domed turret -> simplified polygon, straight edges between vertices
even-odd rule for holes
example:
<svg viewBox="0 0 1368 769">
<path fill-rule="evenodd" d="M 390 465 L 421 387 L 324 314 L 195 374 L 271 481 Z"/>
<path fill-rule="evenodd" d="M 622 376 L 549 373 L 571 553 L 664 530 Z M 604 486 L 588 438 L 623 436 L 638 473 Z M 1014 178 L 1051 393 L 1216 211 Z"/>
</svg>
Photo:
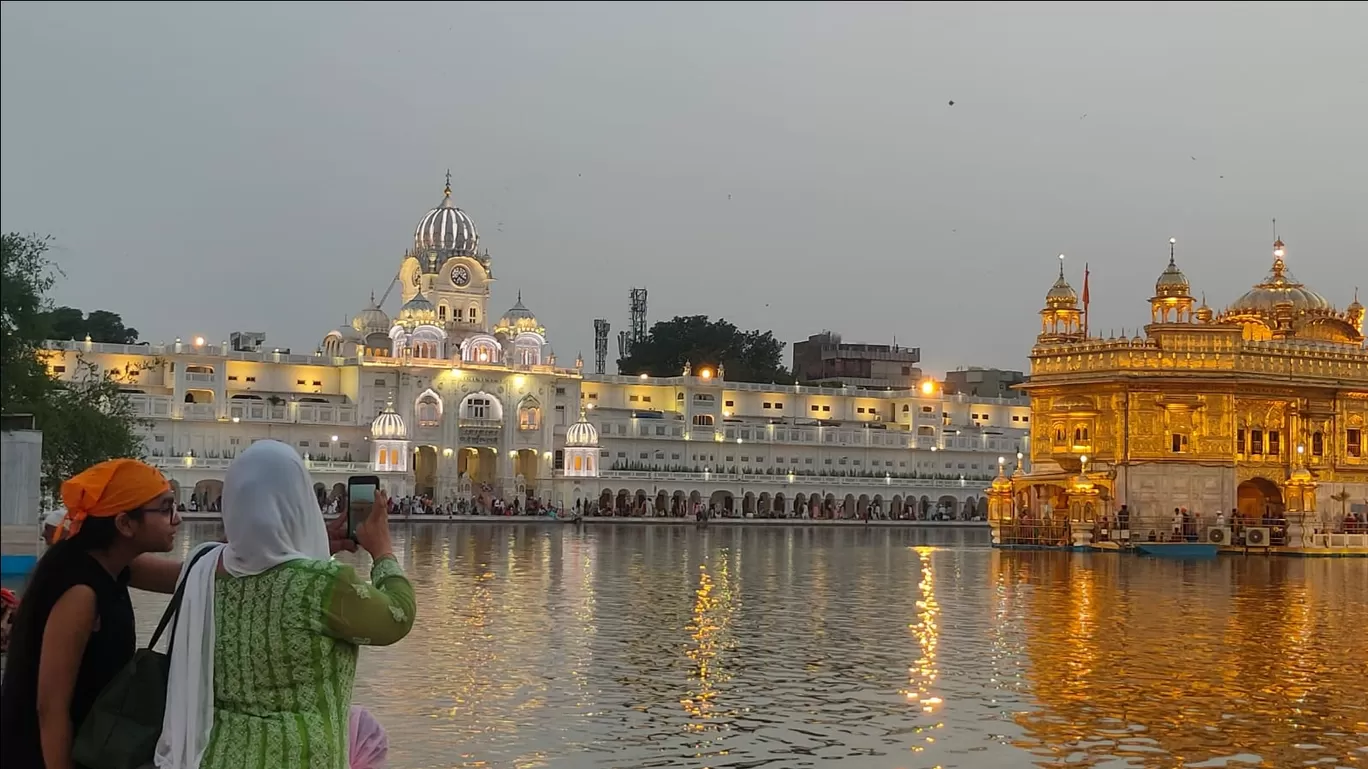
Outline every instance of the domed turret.
<svg viewBox="0 0 1368 769">
<path fill-rule="evenodd" d="M 1170 239 L 1171 252 L 1169 264 L 1156 281 L 1155 296 L 1161 298 L 1179 298 L 1188 297 L 1190 292 L 1190 284 L 1182 271 L 1176 266 L 1174 246 L 1177 239 Z"/>
<path fill-rule="evenodd" d="M 545 328 L 540 325 L 535 316 L 523 303 L 520 290 L 515 305 L 504 314 L 495 325 L 494 334 L 505 334 L 511 337 L 521 333 L 527 332 L 545 335 Z"/>
<path fill-rule="evenodd" d="M 403 419 L 393 408 L 391 403 L 374 419 L 371 425 L 371 435 L 373 439 L 382 440 L 407 440 L 407 432 L 406 425 Z"/>
<path fill-rule="evenodd" d="M 1076 307 L 1078 299 L 1078 295 L 1065 278 L 1062 258 L 1060 264 L 1060 270 L 1058 278 L 1046 295 L 1046 307 L 1052 309 L 1063 309 Z"/>
<path fill-rule="evenodd" d="M 1358 290 L 1356 286 L 1353 301 L 1346 309 L 1346 319 L 1361 335 L 1364 331 L 1365 307 L 1359 302 L 1358 295 Z"/>
<path fill-rule="evenodd" d="M 1155 294 L 1151 299 L 1152 323 L 1186 323 L 1191 322 L 1194 301 L 1190 293 L 1190 282 L 1176 264 L 1176 238 L 1170 238 L 1170 259 L 1168 265 L 1156 281 Z"/>
<path fill-rule="evenodd" d="M 582 410 L 579 420 L 568 427 L 566 434 L 566 447 L 589 448 L 598 446 L 598 434 L 596 428 L 588 421 L 586 413 Z"/>
<path fill-rule="evenodd" d="M 1203 295 L 1201 304 L 1195 312 L 1196 319 L 1201 323 L 1210 323 L 1214 316 L 1214 312 L 1206 303 L 1205 295 Z"/>
<path fill-rule="evenodd" d="M 1084 336 L 1082 328 L 1082 314 L 1078 307 L 1078 295 L 1065 278 L 1063 265 L 1064 255 L 1060 254 L 1059 276 L 1046 295 L 1045 306 L 1040 312 L 1042 320 L 1041 332 L 1037 340 L 1042 343 L 1054 343 L 1081 340 Z"/>
<path fill-rule="evenodd" d="M 436 324 L 437 320 L 436 310 L 433 304 L 420 292 L 402 306 L 396 319 L 399 324 L 409 328 L 419 325 L 428 324 Z"/>
<path fill-rule="evenodd" d="M 372 292 L 370 304 L 352 319 L 351 327 L 360 334 L 377 333 L 387 333 L 392 324 L 387 314 L 376 304 Z"/>
<path fill-rule="evenodd" d="M 415 229 L 414 238 L 414 249 L 419 253 L 433 251 L 439 252 L 444 256 L 464 256 L 475 257 L 478 252 L 478 233 L 472 219 L 462 210 L 454 206 L 451 195 L 450 176 L 448 171 L 442 202 L 426 214 Z"/>
</svg>

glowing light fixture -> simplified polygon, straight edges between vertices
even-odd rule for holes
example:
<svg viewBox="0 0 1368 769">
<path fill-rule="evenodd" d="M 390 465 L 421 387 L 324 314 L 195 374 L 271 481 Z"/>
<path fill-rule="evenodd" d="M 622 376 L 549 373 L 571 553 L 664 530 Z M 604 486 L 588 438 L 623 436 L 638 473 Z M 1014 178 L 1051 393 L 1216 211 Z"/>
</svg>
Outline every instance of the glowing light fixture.
<svg viewBox="0 0 1368 769">
<path fill-rule="evenodd" d="M 514 379 L 515 386 L 520 387 L 524 385 L 526 380 L 525 376 L 521 375 L 517 375 Z"/>
<path fill-rule="evenodd" d="M 643 373 L 641 374 L 640 375 L 640 379 L 645 380 L 649 379 L 649 374 L 647 373 Z"/>
<path fill-rule="evenodd" d="M 706 368 L 701 370 L 699 376 L 704 379 L 710 379 L 712 376 L 712 371 Z"/>
<path fill-rule="evenodd" d="M 204 337 L 200 336 L 194 337 L 194 345 L 198 347 L 203 346 L 205 342 Z"/>
<path fill-rule="evenodd" d="M 925 380 L 921 383 L 920 388 L 921 392 L 925 395 L 930 395 L 934 393 L 935 389 L 935 382 L 932 380 Z"/>
</svg>

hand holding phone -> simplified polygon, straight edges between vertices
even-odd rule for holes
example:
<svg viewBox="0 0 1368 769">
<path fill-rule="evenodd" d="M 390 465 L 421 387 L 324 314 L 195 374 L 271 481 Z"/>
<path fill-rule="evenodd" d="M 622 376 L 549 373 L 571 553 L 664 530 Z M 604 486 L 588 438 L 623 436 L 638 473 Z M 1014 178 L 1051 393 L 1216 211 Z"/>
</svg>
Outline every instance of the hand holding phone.
<svg viewBox="0 0 1368 769">
<path fill-rule="evenodd" d="M 348 480 L 348 533 L 351 539 L 361 545 L 375 558 L 392 553 L 388 522 L 388 498 L 379 488 L 378 476 L 354 476 Z"/>
<path fill-rule="evenodd" d="M 379 490 L 379 480 L 377 476 L 370 475 L 366 476 L 353 476 L 348 479 L 347 496 L 348 536 L 355 540 L 356 534 L 372 511 L 376 494 Z"/>
</svg>

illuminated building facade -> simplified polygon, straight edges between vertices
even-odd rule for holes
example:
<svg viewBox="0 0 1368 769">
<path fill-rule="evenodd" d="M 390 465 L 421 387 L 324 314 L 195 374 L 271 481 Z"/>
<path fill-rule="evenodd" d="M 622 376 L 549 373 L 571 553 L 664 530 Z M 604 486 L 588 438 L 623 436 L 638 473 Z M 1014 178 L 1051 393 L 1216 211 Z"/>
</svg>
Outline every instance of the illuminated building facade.
<svg viewBox="0 0 1368 769">
<path fill-rule="evenodd" d="M 1100 338 L 1087 333 L 1086 312 L 1062 271 L 1046 296 L 1029 382 L 1021 386 L 1030 396 L 1033 470 L 1000 477 L 992 486 L 991 518 L 997 542 L 1023 524 L 1065 524 L 1073 546 L 1089 543 L 1096 522 L 1128 505 L 1132 538 L 1170 532 L 1175 507 L 1201 514 L 1204 535 L 1218 511 L 1238 525 L 1285 521 L 1280 544 L 1289 547 L 1367 546 L 1364 535 L 1342 537 L 1344 511 L 1368 498 L 1368 352 L 1364 346 L 1364 309 L 1356 296 L 1344 311 L 1295 279 L 1287 267 L 1284 243 L 1275 241 L 1269 275 L 1219 312 L 1196 300 L 1172 252 L 1149 301 L 1151 318 L 1140 336 Z"/>
<path fill-rule="evenodd" d="M 212 505 L 232 457 L 257 439 L 278 439 L 298 448 L 320 485 L 331 488 L 357 473 L 378 473 L 391 493 L 432 495 L 436 500 L 531 498 L 572 507 L 578 499 L 637 514 L 670 514 L 700 506 L 757 514 L 920 515 L 987 516 L 987 502 L 981 490 L 1001 455 L 1013 457 L 1029 448 L 1030 412 L 1023 399 L 948 395 L 933 381 L 894 391 L 728 382 L 722 369 L 683 370 L 677 377 L 585 376 L 582 361 L 559 366 L 546 329 L 518 295 L 512 307 L 496 319 L 488 312 L 495 267 L 470 215 L 454 205 L 449 180 L 439 204 L 422 217 L 398 268 L 399 308 L 391 317 L 374 298 L 346 324 L 327 333 L 312 355 L 261 347 L 261 334 L 239 334 L 219 345 L 198 337 L 163 345 L 117 345 L 82 342 L 49 342 L 52 369 L 64 377 L 81 376 L 83 361 L 118 377 L 138 415 L 148 420 L 146 454 L 171 477 L 181 501 Z"/>
</svg>

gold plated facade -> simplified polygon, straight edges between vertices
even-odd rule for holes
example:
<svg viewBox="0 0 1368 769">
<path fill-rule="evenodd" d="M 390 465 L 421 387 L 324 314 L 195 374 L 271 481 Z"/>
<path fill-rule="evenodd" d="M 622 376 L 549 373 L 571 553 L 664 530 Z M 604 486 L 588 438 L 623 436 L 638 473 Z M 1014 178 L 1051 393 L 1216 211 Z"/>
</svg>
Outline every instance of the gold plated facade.
<svg viewBox="0 0 1368 769">
<path fill-rule="evenodd" d="M 1032 402 L 1031 473 L 1013 476 L 1013 503 L 995 518 L 1036 523 L 1071 521 L 1076 531 L 1128 505 L 1133 536 L 1169 532 L 1176 507 L 1198 513 L 1201 527 L 1215 524 L 1217 511 L 1252 522 L 1283 517 L 1303 525 L 1307 536 L 1342 529 L 1346 512 L 1368 502 L 1368 355 L 1364 345 L 1364 309 L 1356 298 L 1343 312 L 1290 275 L 1284 243 L 1277 241 L 1270 274 L 1223 311 L 1195 305 L 1190 288 L 1173 255 L 1157 281 L 1151 302 L 1151 321 L 1140 336 L 1098 338 L 1077 323 L 1083 312 L 1062 273 L 1047 295 L 1041 333 L 1031 353 L 1031 378 L 1024 386 Z"/>
</svg>

